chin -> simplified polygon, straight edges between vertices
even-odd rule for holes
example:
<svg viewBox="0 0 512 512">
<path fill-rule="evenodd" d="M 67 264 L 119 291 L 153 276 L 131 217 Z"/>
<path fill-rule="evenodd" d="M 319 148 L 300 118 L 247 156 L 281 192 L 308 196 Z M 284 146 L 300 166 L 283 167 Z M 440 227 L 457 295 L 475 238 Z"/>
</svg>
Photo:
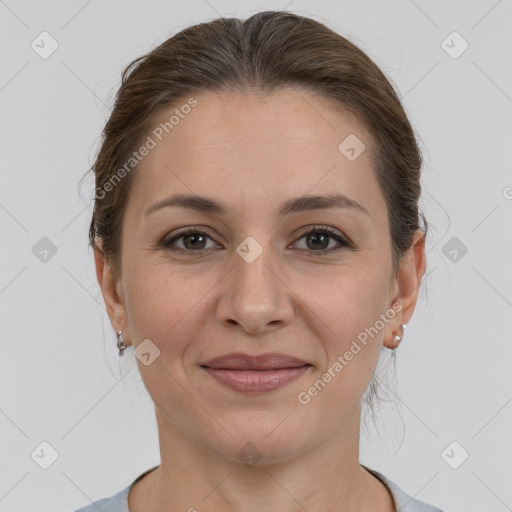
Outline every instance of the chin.
<svg viewBox="0 0 512 512">
<path fill-rule="evenodd" d="M 313 444 L 305 429 L 299 427 L 299 422 L 286 420 L 286 414 L 271 414 L 263 412 L 253 413 L 240 413 L 239 418 L 243 414 L 243 422 L 231 421 L 229 431 L 231 436 L 221 429 L 221 440 L 217 437 L 212 443 L 212 439 L 205 440 L 212 450 L 225 459 L 235 462 L 239 462 L 248 467 L 268 465 L 286 461 L 293 458 L 309 448 Z M 220 422 L 225 425 L 225 421 Z"/>
</svg>

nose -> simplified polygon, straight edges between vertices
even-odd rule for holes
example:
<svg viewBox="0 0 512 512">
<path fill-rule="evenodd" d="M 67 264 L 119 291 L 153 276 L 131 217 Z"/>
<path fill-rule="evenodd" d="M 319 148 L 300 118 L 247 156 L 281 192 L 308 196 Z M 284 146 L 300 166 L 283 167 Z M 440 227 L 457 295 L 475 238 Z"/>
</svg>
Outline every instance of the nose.
<svg viewBox="0 0 512 512">
<path fill-rule="evenodd" d="M 218 321 L 228 327 L 238 326 L 247 333 L 256 334 L 263 334 L 282 327 L 292 320 L 294 314 L 293 301 L 293 294 L 287 286 L 284 274 L 279 271 L 278 265 L 271 265 L 270 249 L 266 248 L 254 261 L 249 263 L 237 254 L 234 255 L 233 267 L 224 280 L 220 295 L 217 312 Z"/>
</svg>

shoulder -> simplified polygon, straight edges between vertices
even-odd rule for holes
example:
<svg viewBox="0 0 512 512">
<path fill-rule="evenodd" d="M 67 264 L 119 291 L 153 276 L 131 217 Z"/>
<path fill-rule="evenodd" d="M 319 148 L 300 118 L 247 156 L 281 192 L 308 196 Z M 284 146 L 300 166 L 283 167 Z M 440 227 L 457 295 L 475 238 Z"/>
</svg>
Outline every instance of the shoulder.
<svg viewBox="0 0 512 512">
<path fill-rule="evenodd" d="M 73 512 L 98 512 L 99 509 L 103 512 L 129 512 L 128 505 L 128 493 L 131 485 L 116 494 L 110 497 L 104 498 L 96 501 L 85 507 L 79 509 Z"/>
<path fill-rule="evenodd" d="M 101 499 L 73 512 L 98 512 L 99 509 L 102 512 L 129 512 L 128 505 L 128 495 L 132 486 L 146 475 L 159 467 L 157 465 L 143 472 L 125 488 L 114 495 L 110 497 Z"/>
<path fill-rule="evenodd" d="M 391 493 L 395 502 L 398 511 L 403 512 L 443 512 L 442 510 L 427 503 L 416 499 L 407 494 L 394 483 L 380 473 L 365 466 L 362 466 L 384 483 Z"/>
</svg>

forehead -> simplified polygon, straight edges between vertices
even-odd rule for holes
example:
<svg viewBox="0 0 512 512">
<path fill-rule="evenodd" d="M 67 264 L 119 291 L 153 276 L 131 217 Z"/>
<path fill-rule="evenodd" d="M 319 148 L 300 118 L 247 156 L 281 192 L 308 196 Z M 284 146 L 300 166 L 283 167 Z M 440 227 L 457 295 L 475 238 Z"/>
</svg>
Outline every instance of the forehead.
<svg viewBox="0 0 512 512">
<path fill-rule="evenodd" d="M 380 192 L 372 170 L 374 141 L 365 126 L 352 113 L 335 111 L 328 102 L 299 89 L 285 89 L 263 96 L 251 93 L 231 92 L 218 93 L 209 91 L 193 96 L 195 107 L 179 109 L 184 105 L 193 104 L 186 98 L 161 114 L 149 132 L 155 145 L 142 160 L 136 169 L 131 197 L 132 207 L 140 211 L 156 201 L 176 192 L 182 192 L 221 197 L 225 194 L 236 195 L 242 192 L 246 201 L 253 195 L 255 200 L 310 193 L 332 192 L 333 188 L 353 196 L 367 195 L 367 202 L 378 206 Z M 352 153 L 345 153 L 348 144 L 357 151 L 355 160 Z"/>
<path fill-rule="evenodd" d="M 177 158 L 186 152 L 188 158 L 192 158 L 194 152 L 201 152 L 196 156 L 201 159 L 203 151 L 211 152 L 216 150 L 221 154 L 224 147 L 229 146 L 231 151 L 240 146 L 244 152 L 253 150 L 261 157 L 261 144 L 265 144 L 270 156 L 276 153 L 283 154 L 294 146 L 307 147 L 318 152 L 337 153 L 339 143 L 346 135 L 355 134 L 368 145 L 372 145 L 373 141 L 366 129 L 355 116 L 347 110 L 335 111 L 332 105 L 325 99 L 314 97 L 309 92 L 288 88 L 263 95 L 247 92 L 204 92 L 194 98 L 196 105 L 178 118 L 174 113 L 185 107 L 188 101 L 184 98 L 181 104 L 177 104 L 163 112 L 154 124 L 153 131 L 163 131 L 161 141 L 157 140 L 157 151 L 152 152 L 153 158 L 165 151 L 165 141 L 173 145 L 172 152 Z M 173 127 L 167 122 L 174 117 Z"/>
</svg>

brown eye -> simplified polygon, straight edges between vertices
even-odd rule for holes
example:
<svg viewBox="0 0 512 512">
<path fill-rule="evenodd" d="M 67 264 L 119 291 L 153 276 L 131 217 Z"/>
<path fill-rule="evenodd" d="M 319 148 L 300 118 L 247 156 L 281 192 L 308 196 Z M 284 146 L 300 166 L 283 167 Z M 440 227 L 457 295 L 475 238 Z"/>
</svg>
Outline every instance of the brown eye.
<svg viewBox="0 0 512 512">
<path fill-rule="evenodd" d="M 183 238 L 183 244 L 186 249 L 194 250 L 195 249 L 204 249 L 204 244 L 206 240 L 206 236 L 201 233 L 192 233 L 194 234 L 183 235 L 179 238 Z"/>
<path fill-rule="evenodd" d="M 179 233 L 168 240 L 163 242 L 163 246 L 172 250 L 182 250 L 192 252 L 199 252 L 208 248 L 205 245 L 208 239 L 212 240 L 210 236 L 201 231 L 195 229 Z M 176 242 L 182 238 L 183 247 L 176 246 Z"/>
<path fill-rule="evenodd" d="M 336 231 L 326 226 L 322 226 L 313 229 L 303 234 L 298 240 L 305 239 L 306 243 L 306 247 L 298 250 L 316 256 L 322 256 L 331 254 L 352 246 L 347 240 Z M 206 233 L 197 229 L 190 229 L 175 235 L 161 244 L 164 248 L 177 251 L 200 254 L 204 251 L 210 248 L 220 248 L 215 242 L 212 247 L 207 247 L 208 238 L 213 242 L 215 241 Z M 337 242 L 338 246 L 330 247 L 332 241 Z M 181 240 L 181 245 L 177 243 Z"/>
<path fill-rule="evenodd" d="M 339 233 L 328 227 L 319 227 L 311 230 L 301 236 L 299 240 L 304 238 L 306 242 L 306 248 L 299 249 L 313 255 L 324 255 L 336 252 L 350 246 L 350 244 Z M 334 247 L 329 248 L 329 244 L 333 240 L 338 243 L 338 247 Z"/>
</svg>

